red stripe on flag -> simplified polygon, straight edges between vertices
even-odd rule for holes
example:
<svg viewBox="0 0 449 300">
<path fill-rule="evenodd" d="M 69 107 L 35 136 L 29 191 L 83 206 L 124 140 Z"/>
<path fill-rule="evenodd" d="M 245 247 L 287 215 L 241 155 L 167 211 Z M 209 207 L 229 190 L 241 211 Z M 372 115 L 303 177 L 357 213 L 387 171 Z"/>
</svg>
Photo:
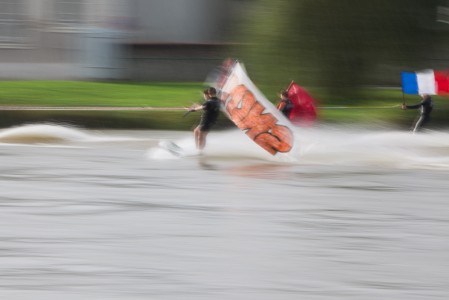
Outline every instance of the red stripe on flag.
<svg viewBox="0 0 449 300">
<path fill-rule="evenodd" d="M 435 80 L 436 90 L 436 94 L 448 94 L 449 92 L 449 73 L 446 71 L 434 71 Z"/>
</svg>

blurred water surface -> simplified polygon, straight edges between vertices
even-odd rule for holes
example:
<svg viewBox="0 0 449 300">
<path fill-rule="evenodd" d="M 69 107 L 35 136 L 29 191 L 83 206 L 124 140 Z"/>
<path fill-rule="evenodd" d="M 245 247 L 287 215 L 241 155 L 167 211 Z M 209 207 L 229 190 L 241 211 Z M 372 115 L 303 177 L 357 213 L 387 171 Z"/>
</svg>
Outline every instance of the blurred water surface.
<svg viewBox="0 0 449 300">
<path fill-rule="evenodd" d="M 5 299 L 226 299 L 447 299 L 449 295 L 449 228 L 448 182 L 449 176 L 449 133 L 443 131 L 417 135 L 386 130 L 356 130 L 349 128 L 318 128 L 297 130 L 298 151 L 290 162 L 278 161 L 262 151 L 239 131 L 211 132 L 205 156 L 178 158 L 158 147 L 160 140 L 173 140 L 185 149 L 193 150 L 191 132 L 151 131 L 94 131 L 47 124 L 39 124 L 0 130 L 0 298 Z"/>
</svg>

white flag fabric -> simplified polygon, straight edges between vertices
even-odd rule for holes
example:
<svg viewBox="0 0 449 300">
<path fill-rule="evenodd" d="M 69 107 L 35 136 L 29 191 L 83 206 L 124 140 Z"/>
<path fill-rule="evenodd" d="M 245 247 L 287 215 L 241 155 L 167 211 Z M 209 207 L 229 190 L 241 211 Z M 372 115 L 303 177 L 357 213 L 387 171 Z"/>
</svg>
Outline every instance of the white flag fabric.
<svg viewBox="0 0 449 300">
<path fill-rule="evenodd" d="M 292 129 L 292 125 L 282 113 L 276 109 L 274 105 L 260 92 L 250 79 L 240 63 L 236 62 L 230 70 L 221 88 L 221 98 L 225 112 L 238 128 L 239 128 L 251 139 L 266 151 L 273 155 L 280 155 L 292 152 L 294 145 L 294 134 Z"/>
<path fill-rule="evenodd" d="M 424 94 L 435 95 L 436 93 L 436 85 L 435 76 L 433 70 L 425 70 L 420 72 L 416 72 L 417 79 L 418 85 L 418 89 L 420 94 Z"/>
</svg>

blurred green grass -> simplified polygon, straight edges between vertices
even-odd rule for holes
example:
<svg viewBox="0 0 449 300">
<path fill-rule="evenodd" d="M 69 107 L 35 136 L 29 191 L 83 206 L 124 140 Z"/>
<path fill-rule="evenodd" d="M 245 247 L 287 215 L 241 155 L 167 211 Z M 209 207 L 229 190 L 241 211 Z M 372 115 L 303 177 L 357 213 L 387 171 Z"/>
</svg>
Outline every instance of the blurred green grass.
<svg viewBox="0 0 449 300">
<path fill-rule="evenodd" d="M 0 81 L 0 106 L 58 106 L 62 107 L 85 106 L 105 106 L 124 107 L 128 106 L 168 108 L 185 107 L 202 100 L 203 83 L 198 82 L 182 83 L 152 83 L 102 82 L 68 81 Z M 350 100 L 342 94 L 336 93 L 330 98 L 322 88 L 308 88 L 309 93 L 317 100 L 320 122 L 335 124 L 350 124 L 369 125 L 386 124 L 397 127 L 409 127 L 419 112 L 415 110 L 402 111 L 399 107 L 404 98 L 399 88 L 367 88 L 353 90 L 357 97 Z M 46 122 L 67 123 L 86 127 L 117 128 L 138 128 L 184 130 L 190 130 L 199 121 L 199 113 L 193 113 L 183 118 L 184 111 L 19 111 L 0 111 L 0 126 L 6 127 L 25 123 Z M 447 127 L 449 123 L 449 98 L 434 96 L 435 106 L 431 126 Z M 260 90 L 273 102 L 277 102 L 279 87 L 269 86 L 259 86 Z M 405 95 L 404 99 L 408 103 L 418 103 L 421 99 L 416 95 Z M 222 115 L 218 128 L 226 128 L 233 125 Z"/>
<path fill-rule="evenodd" d="M 0 105 L 29 106 L 142 106 L 165 107 L 181 107 L 186 105 L 190 106 L 194 102 L 202 101 L 202 83 L 122 83 L 100 82 L 70 81 L 0 81 Z"/>
</svg>

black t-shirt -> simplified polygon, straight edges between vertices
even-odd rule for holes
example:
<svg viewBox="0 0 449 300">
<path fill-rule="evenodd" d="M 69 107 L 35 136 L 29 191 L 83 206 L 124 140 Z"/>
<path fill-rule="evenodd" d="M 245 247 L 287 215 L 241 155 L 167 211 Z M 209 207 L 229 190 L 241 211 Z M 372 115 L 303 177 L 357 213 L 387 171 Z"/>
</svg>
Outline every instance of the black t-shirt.
<svg viewBox="0 0 449 300">
<path fill-rule="evenodd" d="M 214 124 L 218 118 L 220 110 L 220 100 L 216 97 L 214 97 L 207 100 L 203 103 L 203 106 L 204 110 L 201 119 L 201 124 Z"/>
</svg>

